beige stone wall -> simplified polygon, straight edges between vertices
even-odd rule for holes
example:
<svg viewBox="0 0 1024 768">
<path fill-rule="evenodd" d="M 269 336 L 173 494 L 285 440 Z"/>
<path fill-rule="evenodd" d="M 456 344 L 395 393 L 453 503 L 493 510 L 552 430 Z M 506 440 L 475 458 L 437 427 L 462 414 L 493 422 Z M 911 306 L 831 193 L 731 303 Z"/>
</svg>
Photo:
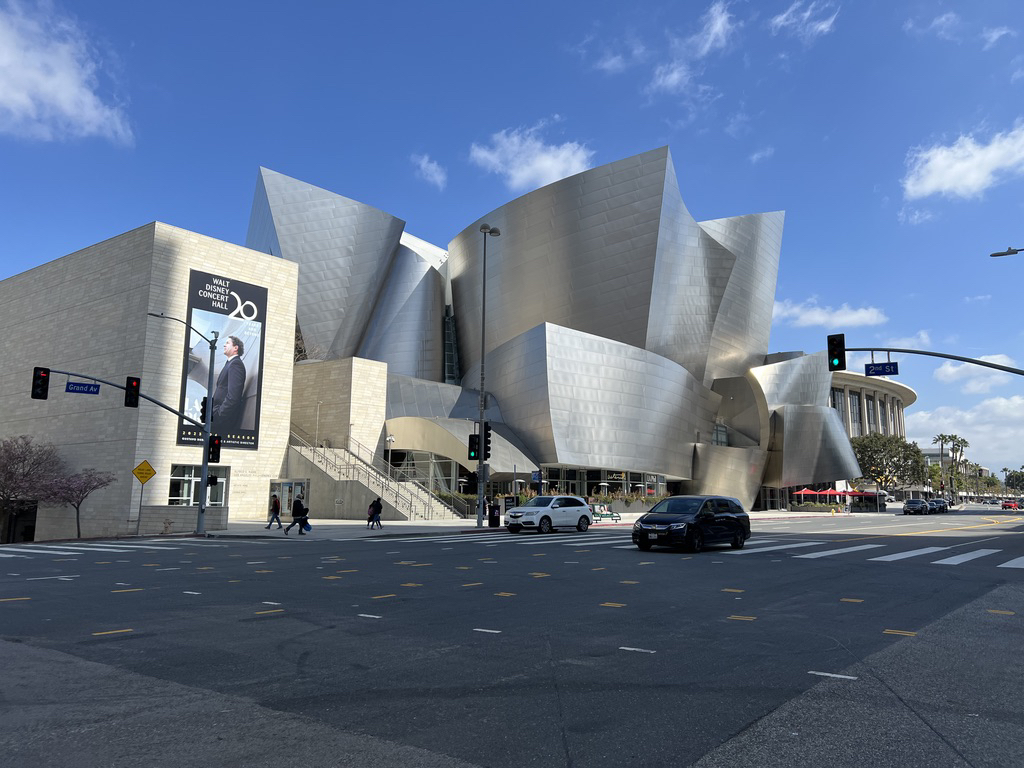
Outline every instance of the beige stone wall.
<svg viewBox="0 0 1024 768">
<path fill-rule="evenodd" d="M 185 329 L 180 323 L 148 317 L 148 311 L 186 319 L 189 270 L 197 269 L 268 287 L 259 451 L 223 450 L 222 465 L 230 467 L 229 504 L 233 518 L 264 519 L 269 481 L 283 472 L 289 431 L 297 273 L 296 264 L 164 224 L 154 222 L 0 282 L 0 347 L 5 363 L 0 374 L 0 437 L 28 434 L 38 441 L 53 442 L 74 471 L 89 467 L 116 473 L 117 483 L 90 496 L 82 508 L 83 536 L 102 536 L 134 533 L 142 488 L 130 471 L 146 459 L 158 472 L 145 486 L 144 507 L 166 505 L 172 464 L 201 464 L 201 448 L 176 445 L 176 416 L 144 400 L 139 409 L 124 408 L 122 390 L 102 385 L 100 395 L 65 394 L 65 376 L 53 374 L 48 401 L 29 399 L 32 368 L 36 365 L 88 374 L 122 385 L 127 375 L 141 376 L 143 393 L 178 408 Z M 42 507 L 37 518 L 37 540 L 75 536 L 73 510 Z"/>
<path fill-rule="evenodd" d="M 318 361 L 302 361 L 295 366 L 292 406 L 292 421 L 301 437 L 311 444 L 315 439 L 338 448 L 350 447 L 349 437 L 378 455 L 382 455 L 386 414 L 387 390 L 387 367 L 385 363 L 358 358 L 346 358 L 338 360 Z"/>
</svg>

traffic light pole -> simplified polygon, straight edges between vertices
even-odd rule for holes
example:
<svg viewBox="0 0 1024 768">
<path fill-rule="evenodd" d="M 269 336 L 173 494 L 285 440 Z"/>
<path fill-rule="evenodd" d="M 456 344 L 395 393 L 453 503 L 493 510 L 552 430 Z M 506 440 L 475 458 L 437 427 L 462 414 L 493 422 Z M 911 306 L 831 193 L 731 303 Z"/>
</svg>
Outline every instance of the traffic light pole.
<svg viewBox="0 0 1024 768">
<path fill-rule="evenodd" d="M 199 497 L 199 507 L 197 515 L 196 534 L 205 535 L 205 515 L 208 499 L 209 459 L 209 451 L 211 434 L 213 402 L 212 398 L 214 382 L 214 368 L 218 331 L 212 331 L 212 339 L 208 338 L 183 320 L 160 313 L 150 313 L 148 315 L 159 318 L 173 320 L 184 325 L 201 338 L 208 342 L 210 351 L 208 373 L 207 396 L 210 398 L 203 425 L 203 448 Z M 190 418 L 187 420 L 197 423 Z"/>
</svg>

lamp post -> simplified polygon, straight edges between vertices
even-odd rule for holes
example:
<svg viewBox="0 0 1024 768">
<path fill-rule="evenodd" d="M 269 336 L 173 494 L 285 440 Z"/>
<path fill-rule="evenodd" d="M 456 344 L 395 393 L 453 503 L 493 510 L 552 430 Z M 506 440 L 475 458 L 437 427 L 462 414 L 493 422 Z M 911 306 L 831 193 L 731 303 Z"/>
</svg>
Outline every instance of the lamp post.
<svg viewBox="0 0 1024 768">
<path fill-rule="evenodd" d="M 479 420 L 478 425 L 481 441 L 477 465 L 478 484 L 477 503 L 477 527 L 483 527 L 485 512 L 484 503 L 485 465 L 483 455 L 483 429 L 486 405 L 485 386 L 485 369 L 484 362 L 485 350 L 486 314 L 486 248 L 488 236 L 495 237 L 500 236 L 500 230 L 483 223 L 480 228 L 483 238 L 481 309 L 480 342 Z"/>
<path fill-rule="evenodd" d="M 991 252 L 990 257 L 1000 257 L 1004 256 L 1015 255 L 1019 253 L 1024 249 L 1016 249 L 1009 246 L 1005 251 L 992 253 Z"/>
<path fill-rule="evenodd" d="M 212 339 L 208 338 L 183 320 L 160 313 L 148 312 L 149 316 L 172 320 L 181 323 L 209 344 L 210 354 L 208 369 L 207 396 L 209 398 L 203 430 L 203 445 L 199 500 L 199 507 L 197 515 L 196 535 L 205 535 L 205 513 L 207 505 L 208 493 L 209 463 L 209 446 L 211 434 L 212 418 L 212 401 L 214 381 L 214 369 L 218 332 L 212 331 Z"/>
<path fill-rule="evenodd" d="M 314 444 L 314 448 L 319 448 L 318 435 L 320 406 L 322 405 L 322 401 L 317 400 L 316 417 L 315 435 Z"/>
<path fill-rule="evenodd" d="M 391 479 L 391 468 L 392 446 L 396 439 L 394 435 L 388 434 L 386 438 L 387 448 L 387 465 L 388 475 Z"/>
</svg>

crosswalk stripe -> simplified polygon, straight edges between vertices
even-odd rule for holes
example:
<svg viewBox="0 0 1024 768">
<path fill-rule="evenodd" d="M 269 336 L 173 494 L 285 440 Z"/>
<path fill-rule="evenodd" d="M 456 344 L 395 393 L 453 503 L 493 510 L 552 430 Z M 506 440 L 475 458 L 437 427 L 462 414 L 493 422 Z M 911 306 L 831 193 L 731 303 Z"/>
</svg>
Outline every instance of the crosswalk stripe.
<svg viewBox="0 0 1024 768">
<path fill-rule="evenodd" d="M 529 546 L 545 544 L 556 544 L 572 546 L 577 546 L 595 544 L 605 540 L 605 537 L 598 538 L 585 534 L 581 536 L 567 536 L 563 537 L 555 536 L 539 536 L 513 542 L 518 545 Z M 624 537 L 616 536 L 608 540 L 620 541 Z"/>
<path fill-rule="evenodd" d="M 869 559 L 871 561 L 875 561 L 890 562 L 946 550 L 952 547 L 928 547 L 919 549 L 901 552 Z"/>
<path fill-rule="evenodd" d="M 825 557 L 847 553 L 872 549 L 884 546 L 880 544 L 870 544 L 825 551 L 794 556 L 796 558 L 812 559 Z"/>
<path fill-rule="evenodd" d="M 1024 568 L 1024 557 L 1019 557 L 1006 562 L 996 567 L 1015 568 Z"/>
<path fill-rule="evenodd" d="M 84 548 L 95 549 L 99 551 L 133 551 L 141 549 L 148 550 L 164 550 L 173 551 L 179 549 L 178 547 L 156 546 L 145 545 L 105 544 L 100 544 L 83 543 L 73 545 L 79 548 Z"/>
<path fill-rule="evenodd" d="M 748 549 L 734 550 L 720 553 L 730 555 L 739 555 L 798 548 L 813 546 L 817 546 L 828 543 L 823 541 L 814 541 L 810 542 L 804 542 L 770 546 L 766 547 L 759 547 L 755 549 Z"/>
<path fill-rule="evenodd" d="M 570 546 L 574 547 L 581 546 L 596 546 L 614 544 L 631 540 L 627 537 L 617 536 L 613 538 L 603 539 L 592 539 L 588 537 L 586 541 L 582 543 L 580 541 L 568 542 L 562 542 L 562 546 Z"/>
<path fill-rule="evenodd" d="M 975 551 L 970 552 L 939 560 L 933 562 L 933 564 L 959 565 L 959 564 L 1002 551 L 998 549 L 980 549 Z"/>
<path fill-rule="evenodd" d="M 48 555 L 51 554 L 84 554 L 84 550 L 62 549 L 57 549 L 51 548 L 45 549 L 41 548 L 11 547 L 4 547 L 3 552 L 8 553 L 12 552 L 17 553 L 42 554 Z"/>
<path fill-rule="evenodd" d="M 14 554 L 0 553 L 0 557 L 7 558 L 23 558 L 27 557 L 26 555 Z"/>
</svg>

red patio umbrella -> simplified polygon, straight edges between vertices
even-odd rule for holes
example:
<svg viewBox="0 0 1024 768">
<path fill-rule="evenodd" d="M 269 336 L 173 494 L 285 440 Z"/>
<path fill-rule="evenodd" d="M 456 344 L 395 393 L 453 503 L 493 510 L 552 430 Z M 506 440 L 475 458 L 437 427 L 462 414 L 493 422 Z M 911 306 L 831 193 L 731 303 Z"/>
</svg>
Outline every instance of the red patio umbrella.
<svg viewBox="0 0 1024 768">
<path fill-rule="evenodd" d="M 815 495 L 819 492 L 805 488 L 795 492 L 791 495 Z"/>
</svg>

